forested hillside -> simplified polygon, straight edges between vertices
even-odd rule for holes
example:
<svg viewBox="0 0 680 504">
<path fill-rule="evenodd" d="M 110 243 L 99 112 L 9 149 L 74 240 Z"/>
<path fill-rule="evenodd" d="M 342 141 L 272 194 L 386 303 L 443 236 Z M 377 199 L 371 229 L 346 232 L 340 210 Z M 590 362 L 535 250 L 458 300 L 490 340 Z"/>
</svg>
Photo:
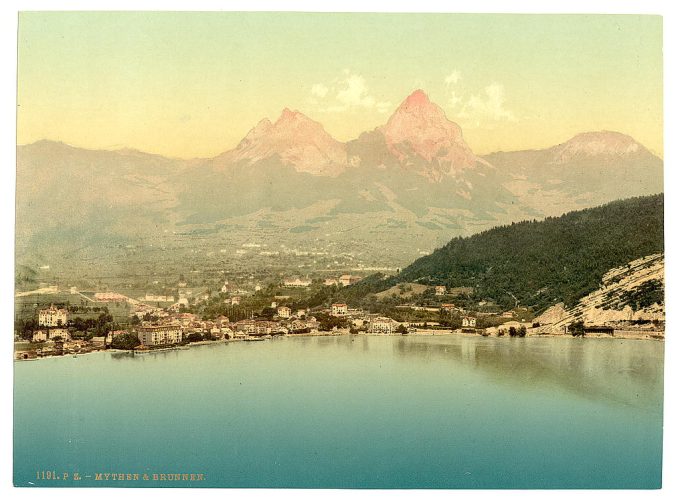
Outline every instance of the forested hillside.
<svg viewBox="0 0 680 504">
<path fill-rule="evenodd" d="M 414 282 L 451 287 L 467 286 L 475 288 L 475 298 L 492 299 L 502 307 L 509 308 L 517 304 L 533 307 L 536 312 L 562 300 L 569 307 L 582 297 L 598 288 L 603 274 L 610 269 L 646 255 L 663 252 L 663 194 L 618 201 L 598 207 L 569 213 L 557 218 L 548 218 L 542 221 L 526 221 L 491 229 L 468 238 L 456 238 L 440 249 L 415 261 L 397 276 L 381 281 L 371 277 L 371 282 L 377 290 L 402 282 Z M 366 287 L 357 285 L 356 291 Z"/>
</svg>

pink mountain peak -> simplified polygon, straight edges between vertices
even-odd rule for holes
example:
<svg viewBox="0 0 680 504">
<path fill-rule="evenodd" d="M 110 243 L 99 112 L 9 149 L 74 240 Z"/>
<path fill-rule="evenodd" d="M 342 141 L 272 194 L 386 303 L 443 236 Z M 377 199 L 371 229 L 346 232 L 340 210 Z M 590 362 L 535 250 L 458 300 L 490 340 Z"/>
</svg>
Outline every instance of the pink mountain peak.
<svg viewBox="0 0 680 504">
<path fill-rule="evenodd" d="M 300 112 L 296 110 L 291 110 L 287 108 L 284 108 L 279 118 L 275 124 L 277 125 L 289 123 L 295 121 L 303 120 L 310 121 L 312 120 L 310 119 Z"/>
<path fill-rule="evenodd" d="M 476 158 L 463 139 L 461 127 L 448 119 L 442 109 L 431 101 L 423 90 L 417 89 L 408 96 L 400 105 L 382 129 L 389 151 L 397 157 L 400 161 L 404 162 L 413 154 L 429 162 L 436 160 L 438 165 L 445 168 L 434 170 L 438 173 L 430 174 L 432 179 L 439 179 L 442 175 L 441 171 L 454 172 L 474 166 L 476 162 Z"/>
<path fill-rule="evenodd" d="M 428 97 L 426 93 L 421 89 L 417 89 L 410 94 L 403 103 L 404 106 L 418 106 L 431 105 L 431 102 Z"/>
</svg>

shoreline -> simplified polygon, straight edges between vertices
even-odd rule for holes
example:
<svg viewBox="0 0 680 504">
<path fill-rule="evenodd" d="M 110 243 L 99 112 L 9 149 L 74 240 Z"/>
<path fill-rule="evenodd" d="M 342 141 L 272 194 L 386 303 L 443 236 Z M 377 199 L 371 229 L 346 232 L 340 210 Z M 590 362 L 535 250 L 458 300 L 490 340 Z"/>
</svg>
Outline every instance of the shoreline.
<svg viewBox="0 0 680 504">
<path fill-rule="evenodd" d="M 275 337 L 251 339 L 235 339 L 193 342 L 183 345 L 159 348 L 150 348 L 138 350 L 110 349 L 94 349 L 90 351 L 74 353 L 65 353 L 61 355 L 49 355 L 24 358 L 17 358 L 16 354 L 25 352 L 15 350 L 14 362 L 27 361 L 36 361 L 54 358 L 63 358 L 83 356 L 98 353 L 118 353 L 145 354 L 184 350 L 188 350 L 193 347 L 238 343 L 243 342 L 268 341 L 273 339 L 294 337 L 298 338 L 313 337 L 344 336 L 394 336 L 398 337 L 421 336 L 446 336 L 450 335 L 465 336 L 474 336 L 482 338 L 507 339 L 556 339 L 629 340 L 665 342 L 665 335 L 660 335 L 656 332 L 644 331 L 620 331 L 626 334 L 618 337 L 599 333 L 596 333 L 581 337 L 575 337 L 569 334 L 540 333 L 528 334 L 523 338 L 519 337 L 502 336 L 446 330 L 432 330 L 405 334 L 393 333 L 364 333 L 352 334 L 348 332 L 320 332 L 289 334 Z"/>
</svg>

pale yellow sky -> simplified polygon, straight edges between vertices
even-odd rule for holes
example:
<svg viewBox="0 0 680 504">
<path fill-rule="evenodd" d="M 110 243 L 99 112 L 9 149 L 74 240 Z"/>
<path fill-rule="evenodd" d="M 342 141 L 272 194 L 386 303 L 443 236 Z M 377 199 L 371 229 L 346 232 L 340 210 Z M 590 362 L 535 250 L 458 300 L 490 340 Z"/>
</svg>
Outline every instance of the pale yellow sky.
<svg viewBox="0 0 680 504">
<path fill-rule="evenodd" d="M 414 88 L 423 88 L 463 130 L 466 140 L 478 155 L 493 151 L 544 147 L 561 142 L 580 132 L 607 129 L 627 133 L 659 155 L 663 153 L 662 80 L 662 21 L 656 16 L 535 15 L 328 14 L 263 13 L 21 13 L 19 30 L 18 143 L 23 144 L 42 139 L 59 140 L 79 147 L 113 149 L 127 147 L 174 157 L 210 157 L 233 147 L 262 117 L 276 118 L 284 107 L 297 109 L 323 124 L 328 132 L 343 142 L 386 122 L 390 114 Z"/>
</svg>

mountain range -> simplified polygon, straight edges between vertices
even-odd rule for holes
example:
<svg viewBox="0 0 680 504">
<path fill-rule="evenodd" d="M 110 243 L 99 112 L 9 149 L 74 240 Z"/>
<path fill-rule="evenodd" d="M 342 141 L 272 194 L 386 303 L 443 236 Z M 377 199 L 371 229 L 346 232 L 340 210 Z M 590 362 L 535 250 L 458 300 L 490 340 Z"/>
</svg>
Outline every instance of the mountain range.
<svg viewBox="0 0 680 504">
<path fill-rule="evenodd" d="M 626 197 L 663 192 L 663 161 L 628 135 L 606 131 L 581 133 L 561 144 L 546 149 L 475 155 L 464 139 L 462 129 L 420 90 L 416 90 L 401 103 L 385 124 L 344 143 L 333 138 L 322 125 L 298 111 L 284 110 L 275 122 L 262 118 L 235 148 L 209 159 L 172 159 L 127 149 L 114 151 L 81 149 L 50 140 L 17 147 L 17 256 L 20 262 L 33 265 L 55 256 L 68 257 L 71 251 L 100 249 L 123 244 L 152 242 L 173 249 L 175 237 L 199 232 L 224 248 L 234 248 L 248 240 L 305 247 L 312 243 L 332 243 L 375 263 L 402 265 L 459 235 L 464 236 L 501 224 L 556 215 Z"/>
</svg>

